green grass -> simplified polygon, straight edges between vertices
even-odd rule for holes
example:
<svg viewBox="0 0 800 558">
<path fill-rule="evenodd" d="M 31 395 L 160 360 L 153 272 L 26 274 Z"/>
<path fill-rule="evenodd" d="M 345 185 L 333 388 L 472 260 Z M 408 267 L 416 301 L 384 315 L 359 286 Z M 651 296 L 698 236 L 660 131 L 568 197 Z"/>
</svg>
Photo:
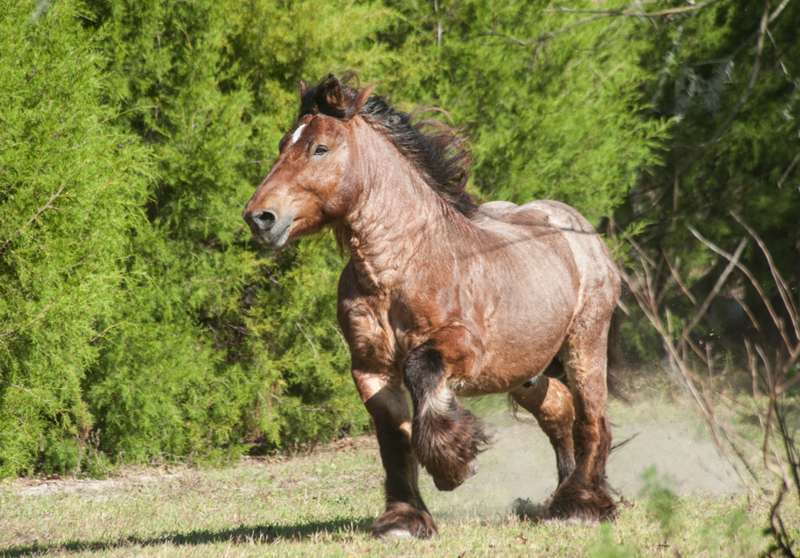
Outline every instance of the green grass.
<svg viewBox="0 0 800 558">
<path fill-rule="evenodd" d="M 512 515 L 484 514 L 478 505 L 472 510 L 451 506 L 451 494 L 435 492 L 429 479 L 423 475 L 423 493 L 439 526 L 439 536 L 429 541 L 379 541 L 371 539 L 365 529 L 382 510 L 382 471 L 375 443 L 370 438 L 346 439 L 307 455 L 254 460 L 219 469 L 123 469 L 116 478 L 106 481 L 44 480 L 17 480 L 0 484 L 0 556 L 77 556 L 609 556 L 716 556 L 752 556 L 764 551 L 768 542 L 761 534 L 768 506 L 744 495 L 665 497 L 660 479 L 650 480 L 652 497 L 643 496 L 622 506 L 618 521 L 598 526 L 575 525 L 555 522 L 535 524 Z M 795 504 L 788 519 L 800 526 L 798 508 Z M 664 514 L 665 505 L 673 511 Z"/>
</svg>

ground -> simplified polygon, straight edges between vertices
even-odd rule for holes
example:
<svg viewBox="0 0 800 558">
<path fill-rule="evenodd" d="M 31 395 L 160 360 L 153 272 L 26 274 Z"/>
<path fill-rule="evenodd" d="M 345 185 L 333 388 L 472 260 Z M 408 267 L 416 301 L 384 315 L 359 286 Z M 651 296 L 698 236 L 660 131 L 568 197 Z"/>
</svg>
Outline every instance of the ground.
<svg viewBox="0 0 800 558">
<path fill-rule="evenodd" d="M 496 403 L 477 402 L 473 407 L 494 430 L 495 444 L 479 457 L 480 472 L 453 493 L 437 493 L 429 476 L 421 474 L 422 493 L 439 525 L 440 535 L 430 541 L 375 541 L 364 530 L 382 510 L 381 492 L 382 476 L 377 446 L 371 437 L 345 438 L 308 454 L 245 460 L 235 465 L 211 469 L 179 468 L 124 468 L 114 478 L 104 481 L 21 479 L 0 483 L 0 556 L 56 555 L 61 556 L 265 556 L 493 556 L 752 556 L 766 548 L 768 541 L 762 535 L 768 505 L 747 494 L 716 451 L 688 406 L 650 401 L 629 406 L 613 403 L 610 410 L 616 443 L 630 440 L 612 453 L 608 469 L 610 484 L 619 491 L 621 513 L 616 523 L 594 526 L 534 521 L 518 517 L 521 510 L 534 513 L 556 485 L 555 459 L 547 441 L 535 424 L 515 421 L 508 412 L 498 412 Z M 642 473 L 655 465 L 659 474 L 644 487 Z M 800 511 L 794 503 L 788 518 L 800 526 Z M 679 497 L 675 498 L 657 488 L 667 487 Z M 664 501 L 673 513 L 663 512 Z"/>
</svg>

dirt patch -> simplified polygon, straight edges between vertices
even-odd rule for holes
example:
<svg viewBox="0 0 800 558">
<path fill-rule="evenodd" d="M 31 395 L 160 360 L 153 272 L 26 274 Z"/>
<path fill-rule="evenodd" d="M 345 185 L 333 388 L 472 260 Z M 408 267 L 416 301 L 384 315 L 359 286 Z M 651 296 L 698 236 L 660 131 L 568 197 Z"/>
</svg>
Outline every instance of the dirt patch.
<svg viewBox="0 0 800 558">
<path fill-rule="evenodd" d="M 103 499 L 110 493 L 127 490 L 134 486 L 140 486 L 153 485 L 183 476 L 185 472 L 165 473 L 154 470 L 143 472 L 139 469 L 128 471 L 118 478 L 105 480 L 87 479 L 77 479 L 66 477 L 54 479 L 44 479 L 30 478 L 18 479 L 8 482 L 11 489 L 19 495 L 27 497 L 34 497 L 75 494 L 88 499 Z"/>
<path fill-rule="evenodd" d="M 659 473 L 669 478 L 672 490 L 680 495 L 695 493 L 729 494 L 741 491 L 738 478 L 716 449 L 689 407 L 652 403 L 628 407 L 615 404 L 610 409 L 615 444 L 628 441 L 613 451 L 609 458 L 607 470 L 610 485 L 626 500 L 635 500 L 643 486 L 641 474 L 654 465 Z M 483 418 L 494 434 L 494 444 L 478 457 L 480 472 L 451 494 L 436 492 L 431 479 L 424 474 L 421 480 L 428 493 L 429 506 L 446 515 L 474 514 L 480 517 L 506 516 L 526 500 L 532 505 L 543 503 L 556 488 L 557 476 L 554 453 L 547 438 L 532 418 L 519 422 L 506 412 Z"/>
</svg>

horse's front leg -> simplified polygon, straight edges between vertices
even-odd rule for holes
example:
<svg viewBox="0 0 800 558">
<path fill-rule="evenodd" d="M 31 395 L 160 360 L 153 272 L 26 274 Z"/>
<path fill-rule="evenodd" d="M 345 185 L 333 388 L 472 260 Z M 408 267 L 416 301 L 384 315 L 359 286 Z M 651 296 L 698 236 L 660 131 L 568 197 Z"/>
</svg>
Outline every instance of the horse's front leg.
<svg viewBox="0 0 800 558">
<path fill-rule="evenodd" d="M 414 408 L 412 432 L 412 442 L 416 456 L 432 477 L 437 489 L 448 491 L 456 488 L 478 471 L 476 457 L 482 445 L 489 442 L 480 424 L 470 412 L 462 407 L 448 386 L 447 380 L 463 365 L 463 353 L 454 363 L 452 347 L 443 352 L 435 340 L 430 340 L 412 350 L 407 356 L 403 371 L 403 381 L 410 394 Z"/>
<path fill-rule="evenodd" d="M 417 479 L 417 465 L 411 447 L 411 418 L 404 388 L 399 378 L 388 375 L 362 371 L 354 368 L 352 372 L 355 383 L 367 409 L 374 421 L 383 465 L 386 472 L 385 487 L 386 510 L 369 528 L 376 537 L 386 536 L 428 538 L 438 531 L 420 495 Z"/>
</svg>

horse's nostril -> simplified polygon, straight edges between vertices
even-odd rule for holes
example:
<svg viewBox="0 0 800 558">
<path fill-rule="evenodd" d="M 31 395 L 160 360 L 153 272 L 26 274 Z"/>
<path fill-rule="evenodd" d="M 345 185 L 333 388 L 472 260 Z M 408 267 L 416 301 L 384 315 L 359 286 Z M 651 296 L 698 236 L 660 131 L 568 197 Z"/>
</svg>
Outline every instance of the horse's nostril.
<svg viewBox="0 0 800 558">
<path fill-rule="evenodd" d="M 271 211 L 265 210 L 256 214 L 255 217 L 256 222 L 261 230 L 270 230 L 275 223 L 277 219 L 276 214 Z"/>
</svg>

